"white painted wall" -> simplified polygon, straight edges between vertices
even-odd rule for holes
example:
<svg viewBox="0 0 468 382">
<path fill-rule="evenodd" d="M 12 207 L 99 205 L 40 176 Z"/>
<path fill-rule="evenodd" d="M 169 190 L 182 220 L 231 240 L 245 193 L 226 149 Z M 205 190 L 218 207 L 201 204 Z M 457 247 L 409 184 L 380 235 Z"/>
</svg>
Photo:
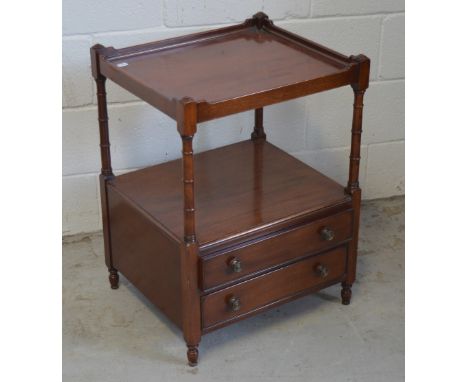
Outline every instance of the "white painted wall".
<svg viewBox="0 0 468 382">
<path fill-rule="evenodd" d="M 365 97 L 361 171 L 360 179 L 364 198 L 369 199 L 404 194 L 404 0 L 134 0 L 63 0 L 63 231 L 65 235 L 99 230 L 101 226 L 98 185 L 99 157 L 96 100 L 90 69 L 89 48 L 96 43 L 121 47 L 209 29 L 222 24 L 240 22 L 261 9 L 280 26 L 349 55 L 363 53 L 371 58 L 371 83 Z M 265 108 L 265 128 L 270 141 L 344 184 L 347 178 L 352 108 L 352 90 L 348 87 Z M 180 156 L 180 140 L 172 120 L 109 81 L 108 94 L 113 167 L 116 173 L 176 158 Z M 249 137 L 253 123 L 253 111 L 204 124 L 196 135 L 195 148 L 200 151 L 235 142 Z"/>
</svg>

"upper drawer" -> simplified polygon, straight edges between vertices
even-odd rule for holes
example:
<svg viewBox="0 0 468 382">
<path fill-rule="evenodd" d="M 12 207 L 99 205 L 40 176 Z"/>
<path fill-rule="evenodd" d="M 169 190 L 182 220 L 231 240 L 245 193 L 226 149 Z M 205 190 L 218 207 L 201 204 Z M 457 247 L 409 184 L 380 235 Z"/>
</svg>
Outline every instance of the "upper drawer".
<svg viewBox="0 0 468 382">
<path fill-rule="evenodd" d="M 238 279 L 252 273 L 267 269 L 301 256 L 322 250 L 350 238 L 352 231 L 352 211 L 346 211 L 289 230 L 275 233 L 259 240 L 247 242 L 240 247 L 204 257 L 202 259 L 202 285 L 204 290 Z"/>
</svg>

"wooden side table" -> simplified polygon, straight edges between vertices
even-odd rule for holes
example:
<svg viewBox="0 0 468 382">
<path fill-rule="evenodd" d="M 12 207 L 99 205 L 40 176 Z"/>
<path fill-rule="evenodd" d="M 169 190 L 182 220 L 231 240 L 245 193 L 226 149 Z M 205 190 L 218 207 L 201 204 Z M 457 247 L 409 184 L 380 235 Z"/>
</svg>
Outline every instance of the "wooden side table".
<svg viewBox="0 0 468 382">
<path fill-rule="evenodd" d="M 264 13 L 258 13 L 241 24 L 201 33 L 120 49 L 96 45 L 91 48 L 92 70 L 97 86 L 102 171 L 100 177 L 105 255 L 111 288 L 118 288 L 119 271 L 171 320 L 182 329 L 188 348 L 187 355 L 190 366 L 198 362 L 198 348 L 202 334 L 256 314 L 277 305 L 337 283 L 342 285 L 342 304 L 350 304 L 352 284 L 355 280 L 361 193 L 358 182 L 363 100 L 364 91 L 368 88 L 370 60 L 362 55 L 348 57 L 275 26 Z M 348 183 L 345 188 L 267 142 L 263 124 L 263 107 L 280 102 L 350 84 L 354 91 L 354 106 Z M 113 175 L 110 155 L 105 83 L 107 77 L 174 119 L 182 141 L 182 159 L 161 164 L 118 176 Z M 251 109 L 255 109 L 255 123 L 250 140 L 197 154 L 193 153 L 192 142 L 199 123 Z"/>
</svg>

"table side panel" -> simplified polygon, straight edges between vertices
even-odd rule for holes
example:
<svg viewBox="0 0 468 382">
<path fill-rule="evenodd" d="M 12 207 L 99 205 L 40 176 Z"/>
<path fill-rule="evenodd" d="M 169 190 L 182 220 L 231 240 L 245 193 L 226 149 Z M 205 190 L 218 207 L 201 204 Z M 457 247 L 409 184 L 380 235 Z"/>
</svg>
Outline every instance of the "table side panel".
<svg viewBox="0 0 468 382">
<path fill-rule="evenodd" d="M 133 284 L 155 305 L 180 328 L 182 323 L 181 298 L 180 261 L 180 244 L 170 238 L 164 233 L 146 216 L 130 202 L 115 191 L 113 187 L 108 187 L 110 230 L 110 236 L 113 260 L 115 268 L 120 272 Z"/>
</svg>

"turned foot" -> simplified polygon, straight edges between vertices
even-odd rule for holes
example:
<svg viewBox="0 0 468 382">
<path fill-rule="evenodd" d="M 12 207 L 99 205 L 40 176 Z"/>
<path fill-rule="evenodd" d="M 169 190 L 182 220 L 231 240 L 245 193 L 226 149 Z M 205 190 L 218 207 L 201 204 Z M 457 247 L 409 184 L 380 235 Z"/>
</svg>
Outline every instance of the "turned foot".
<svg viewBox="0 0 468 382">
<path fill-rule="evenodd" d="M 352 284 L 348 284 L 344 282 L 342 284 L 341 296 L 342 298 L 342 304 L 345 305 L 349 305 L 352 295 L 352 289 L 351 291 Z"/>
<path fill-rule="evenodd" d="M 188 345 L 187 355 L 188 361 L 189 366 L 196 366 L 198 362 L 198 347 L 196 346 L 190 346 Z"/>
<path fill-rule="evenodd" d="M 112 268 L 110 269 L 109 270 L 109 278 L 110 284 L 112 289 L 118 289 L 119 285 L 119 275 L 117 270 Z"/>
</svg>

